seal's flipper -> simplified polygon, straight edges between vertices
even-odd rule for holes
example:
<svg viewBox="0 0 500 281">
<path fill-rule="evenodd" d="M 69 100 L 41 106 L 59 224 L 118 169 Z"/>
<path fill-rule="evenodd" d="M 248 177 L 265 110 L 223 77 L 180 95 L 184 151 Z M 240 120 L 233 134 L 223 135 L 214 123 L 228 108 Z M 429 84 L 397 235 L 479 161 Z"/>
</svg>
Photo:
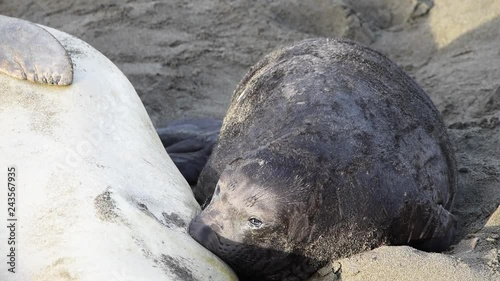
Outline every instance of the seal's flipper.
<svg viewBox="0 0 500 281">
<path fill-rule="evenodd" d="M 166 128 L 157 129 L 157 132 L 167 152 L 175 164 L 189 184 L 195 185 L 201 171 L 205 166 L 218 138 L 222 122 L 221 120 L 217 120 L 209 119 L 198 119 L 175 121 Z"/>
<path fill-rule="evenodd" d="M 409 245 L 420 250 L 431 252 L 442 252 L 447 250 L 454 240 L 456 236 L 457 221 L 455 216 L 441 205 L 437 205 L 434 212 L 436 214 L 432 217 L 428 223 L 428 227 L 424 228 L 424 232 L 417 236 L 421 236 L 424 239 L 416 239 L 408 242 Z"/>
<path fill-rule="evenodd" d="M 71 59 L 65 49 L 55 37 L 43 28 L 32 23 L 24 20 L 4 16 L 0 16 L 0 58 L 0 71 L 6 74 L 22 80 L 28 80 L 35 83 L 53 85 L 71 85 L 73 78 L 73 67 Z"/>
</svg>

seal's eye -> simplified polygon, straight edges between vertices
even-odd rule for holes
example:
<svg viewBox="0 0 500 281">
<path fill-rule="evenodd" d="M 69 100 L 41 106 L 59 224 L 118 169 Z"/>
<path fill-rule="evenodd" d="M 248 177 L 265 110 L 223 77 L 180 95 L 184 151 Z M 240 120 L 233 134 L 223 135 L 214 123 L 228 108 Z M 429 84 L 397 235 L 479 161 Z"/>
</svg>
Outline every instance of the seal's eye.
<svg viewBox="0 0 500 281">
<path fill-rule="evenodd" d="M 220 187 L 218 183 L 215 189 L 213 197 L 214 196 L 218 196 L 220 192 Z"/>
<path fill-rule="evenodd" d="M 250 225 L 254 228 L 260 228 L 262 225 L 262 221 L 256 218 L 253 218 L 253 217 L 249 219 L 249 221 Z"/>
<path fill-rule="evenodd" d="M 214 202 L 219 199 L 220 188 L 219 184 L 217 184 L 212 196 L 207 198 L 207 200 L 202 206 L 202 209 L 205 209 L 208 205 L 213 203 Z M 210 200 L 209 202 L 208 200 L 209 198 Z"/>
</svg>

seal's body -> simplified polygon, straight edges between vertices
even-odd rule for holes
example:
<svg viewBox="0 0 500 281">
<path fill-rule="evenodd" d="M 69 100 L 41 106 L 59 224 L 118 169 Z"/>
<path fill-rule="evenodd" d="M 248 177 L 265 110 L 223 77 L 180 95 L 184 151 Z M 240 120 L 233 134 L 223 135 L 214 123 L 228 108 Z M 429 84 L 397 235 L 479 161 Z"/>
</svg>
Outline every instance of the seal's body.
<svg viewBox="0 0 500 281">
<path fill-rule="evenodd" d="M 397 66 L 381 54 L 352 42 L 327 39 L 311 39 L 274 52 L 253 67 L 236 89 L 220 132 L 220 138 L 207 165 L 201 173 L 195 193 L 201 202 L 215 193 L 207 208 L 190 224 L 190 235 L 231 265 L 243 280 L 303 280 L 330 259 L 346 256 L 385 244 L 397 245 L 408 244 L 424 250 L 439 251 L 449 247 L 457 221 L 450 212 L 457 183 L 455 162 L 451 146 L 439 113 L 423 90 Z"/>
<path fill-rule="evenodd" d="M 0 201 L 9 203 L 11 217 L 10 227 L 0 227 L 0 237 L 10 237 L 8 252 L 0 258 L 0 263 L 10 265 L 4 270 L 0 270 L 0 280 L 18 281 L 31 280 L 154 280 L 171 281 L 206 280 L 236 281 L 236 277 L 229 268 L 187 234 L 188 223 L 200 209 L 188 185 L 165 152 L 142 103 L 131 83 L 111 61 L 88 44 L 66 33 L 19 19 L 0 16 L 0 158 L 0 166 L 6 183 L 4 191 L 0 192 Z"/>
</svg>

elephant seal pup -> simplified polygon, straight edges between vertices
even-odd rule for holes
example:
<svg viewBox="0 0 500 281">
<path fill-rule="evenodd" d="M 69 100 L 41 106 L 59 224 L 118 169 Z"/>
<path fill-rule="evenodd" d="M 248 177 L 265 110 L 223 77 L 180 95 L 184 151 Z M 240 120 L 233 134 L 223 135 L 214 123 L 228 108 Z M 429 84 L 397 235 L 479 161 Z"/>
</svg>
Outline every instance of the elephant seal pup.
<svg viewBox="0 0 500 281">
<path fill-rule="evenodd" d="M 27 80 L 35 83 L 53 85 L 65 86 L 71 84 L 73 79 L 73 67 L 72 62 L 66 50 L 54 36 L 40 26 L 24 20 L 4 16 L 0 16 L 0 52 L 0 72 L 22 80 Z"/>
<path fill-rule="evenodd" d="M 236 89 L 222 126 L 218 143 L 198 182 L 197 195 L 214 196 L 208 205 L 190 224 L 190 235 L 232 266 L 242 280 L 304 280 L 329 260 L 354 254 L 383 245 L 410 245 L 424 250 L 441 251 L 448 247 L 453 237 L 456 221 L 450 211 L 457 184 L 456 166 L 451 146 L 439 113 L 423 90 L 395 64 L 377 52 L 352 42 L 329 39 L 311 39 L 273 52 L 251 69 Z"/>
</svg>

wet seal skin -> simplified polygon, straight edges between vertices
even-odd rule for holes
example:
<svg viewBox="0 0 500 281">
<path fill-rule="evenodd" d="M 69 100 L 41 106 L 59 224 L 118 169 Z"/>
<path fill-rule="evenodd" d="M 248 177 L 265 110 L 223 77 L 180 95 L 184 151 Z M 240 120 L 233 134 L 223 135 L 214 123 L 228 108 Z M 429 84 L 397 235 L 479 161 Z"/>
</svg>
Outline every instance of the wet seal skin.
<svg viewBox="0 0 500 281">
<path fill-rule="evenodd" d="M 304 280 L 332 259 L 348 256 L 384 245 L 410 245 L 426 251 L 442 251 L 448 247 L 454 235 L 457 219 L 450 213 L 457 184 L 456 165 L 451 145 L 439 113 L 422 89 L 396 65 L 378 52 L 350 41 L 327 39 L 309 39 L 273 52 L 253 67 L 240 83 L 233 96 L 221 129 L 219 140 L 210 159 L 201 173 L 195 193 L 199 202 L 210 202 L 190 224 L 189 233 L 200 243 L 232 266 L 242 280 Z"/>
<path fill-rule="evenodd" d="M 40 84 L 64 86 L 71 85 L 73 78 L 73 65 L 71 60 L 65 49 L 55 37 L 40 26 L 24 20 L 4 16 L 0 15 L 0 51 L 0 72 L 16 78 Z"/>
</svg>

